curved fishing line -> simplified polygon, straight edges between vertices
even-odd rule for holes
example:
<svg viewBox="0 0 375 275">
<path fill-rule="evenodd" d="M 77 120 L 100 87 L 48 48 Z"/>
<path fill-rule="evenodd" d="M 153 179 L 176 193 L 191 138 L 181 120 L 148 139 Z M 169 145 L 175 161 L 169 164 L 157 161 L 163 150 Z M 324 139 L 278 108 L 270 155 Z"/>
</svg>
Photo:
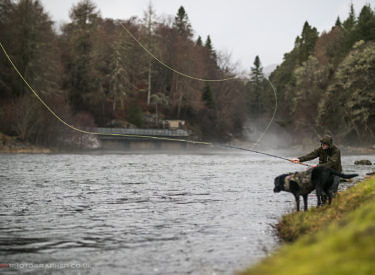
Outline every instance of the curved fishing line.
<svg viewBox="0 0 375 275">
<path fill-rule="evenodd" d="M 154 59 L 163 66 L 172 71 L 175 73 L 187 78 L 199 81 L 208 82 L 222 82 L 232 80 L 237 78 L 237 76 L 227 78 L 219 79 L 206 79 L 192 76 L 185 73 L 179 71 L 170 66 L 161 60 L 157 57 L 147 48 L 126 28 L 124 24 L 120 22 L 121 27 L 125 30 L 132 39 L 145 51 Z"/>
<path fill-rule="evenodd" d="M 272 117 L 264 131 L 260 136 L 253 146 L 255 147 L 255 146 L 259 144 L 260 140 L 261 141 L 265 134 L 268 130 L 272 123 L 276 115 L 278 107 L 278 101 L 277 94 L 276 90 L 271 82 L 268 78 L 265 78 L 269 83 L 274 93 L 275 101 L 275 105 Z"/>
<path fill-rule="evenodd" d="M 141 138 L 157 140 L 173 141 L 178 142 L 183 142 L 192 144 L 209 145 L 224 148 L 234 149 L 251 152 L 285 160 L 292 162 L 291 160 L 286 158 L 271 154 L 250 149 L 232 146 L 230 145 L 216 144 L 209 142 L 194 141 L 182 139 L 178 139 L 161 137 L 150 136 L 136 135 L 125 134 L 107 133 L 109 134 L 83 130 L 72 125 L 67 122 L 54 112 L 49 106 L 39 95 L 32 87 L 20 72 L 8 54 L 4 47 L 0 41 L 0 46 L 3 52 L 13 68 L 17 73 L 30 90 L 39 101 L 58 121 L 67 127 L 73 130 L 83 134 L 87 134 L 101 136 L 113 136 L 126 137 Z M 303 163 L 294 163 L 306 166 L 312 166 L 307 164 Z"/>
</svg>

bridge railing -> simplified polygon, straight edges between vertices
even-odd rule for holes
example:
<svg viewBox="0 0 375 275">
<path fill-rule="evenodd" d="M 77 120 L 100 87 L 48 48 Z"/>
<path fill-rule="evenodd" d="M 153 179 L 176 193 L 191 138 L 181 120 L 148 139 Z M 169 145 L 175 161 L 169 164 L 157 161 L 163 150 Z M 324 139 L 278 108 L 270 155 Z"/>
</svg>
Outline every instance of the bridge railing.
<svg viewBox="0 0 375 275">
<path fill-rule="evenodd" d="M 185 130 L 181 129 L 172 130 L 168 129 L 148 129 L 128 128 L 97 128 L 97 132 L 98 132 L 102 134 L 117 134 L 130 135 L 149 136 L 170 137 L 187 137 L 189 136 L 189 132 Z"/>
</svg>

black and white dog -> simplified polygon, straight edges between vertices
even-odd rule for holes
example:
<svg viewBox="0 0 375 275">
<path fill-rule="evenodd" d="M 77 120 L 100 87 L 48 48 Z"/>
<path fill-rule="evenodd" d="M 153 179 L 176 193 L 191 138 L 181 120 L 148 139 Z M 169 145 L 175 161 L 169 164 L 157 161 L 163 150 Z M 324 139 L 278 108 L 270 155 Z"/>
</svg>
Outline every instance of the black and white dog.
<svg viewBox="0 0 375 275">
<path fill-rule="evenodd" d="M 358 176 L 358 174 L 343 174 L 329 168 L 322 166 L 316 166 L 318 167 L 311 168 L 306 171 L 286 174 L 283 174 L 275 178 L 274 183 L 275 185 L 274 192 L 286 191 L 291 193 L 295 196 L 297 212 L 300 210 L 300 196 L 302 196 L 304 201 L 304 210 L 307 211 L 308 207 L 308 195 L 316 188 L 317 200 L 317 205 L 319 206 L 325 203 L 327 198 L 330 205 L 333 196 L 337 191 L 339 181 L 339 177 L 349 179 Z"/>
</svg>

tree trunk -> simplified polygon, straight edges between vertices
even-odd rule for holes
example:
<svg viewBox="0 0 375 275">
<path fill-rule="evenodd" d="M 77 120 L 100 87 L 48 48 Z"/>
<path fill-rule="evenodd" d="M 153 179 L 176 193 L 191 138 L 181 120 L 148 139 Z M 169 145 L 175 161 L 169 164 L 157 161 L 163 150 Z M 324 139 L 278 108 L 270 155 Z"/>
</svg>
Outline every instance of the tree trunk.
<svg viewBox="0 0 375 275">
<path fill-rule="evenodd" d="M 158 126 L 158 103 L 154 104 L 156 105 L 156 123 Z"/>
<path fill-rule="evenodd" d="M 358 138 L 361 139 L 361 135 L 359 130 L 354 121 L 351 115 L 348 111 L 345 111 L 345 114 L 348 116 L 351 121 L 353 127 L 355 131 Z"/>
<path fill-rule="evenodd" d="M 150 105 L 151 88 L 151 68 L 152 64 L 151 59 L 149 63 L 148 78 L 148 90 L 147 101 L 147 105 Z"/>
<path fill-rule="evenodd" d="M 177 118 L 180 119 L 181 112 L 182 106 L 183 95 L 183 91 L 182 91 L 184 87 L 184 85 L 180 85 L 179 89 L 177 86 L 178 83 L 176 78 L 176 92 L 178 93 L 177 108 Z"/>
<path fill-rule="evenodd" d="M 182 104 L 183 95 L 181 91 L 178 101 L 178 105 L 177 114 L 177 118 L 181 118 L 180 117 L 181 112 Z"/>
</svg>

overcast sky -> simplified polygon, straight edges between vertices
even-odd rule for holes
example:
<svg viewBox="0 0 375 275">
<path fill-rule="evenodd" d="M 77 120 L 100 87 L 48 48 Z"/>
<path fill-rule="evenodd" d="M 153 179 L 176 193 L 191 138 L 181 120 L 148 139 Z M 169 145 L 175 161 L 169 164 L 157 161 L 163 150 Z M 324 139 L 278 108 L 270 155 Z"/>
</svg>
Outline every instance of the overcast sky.
<svg viewBox="0 0 375 275">
<path fill-rule="evenodd" d="M 238 62 L 241 69 L 248 70 L 253 64 L 255 56 L 259 55 L 263 66 L 282 63 L 284 53 L 289 52 L 293 47 L 296 36 L 300 34 L 305 20 L 318 29 L 319 33 L 330 30 L 339 15 L 342 21 L 348 17 L 350 4 L 353 3 L 357 16 L 364 4 L 370 4 L 374 10 L 375 0 L 248 0 L 151 0 L 152 5 L 158 16 L 175 16 L 179 7 L 183 5 L 187 13 L 196 36 L 200 35 L 205 40 L 209 34 L 216 50 L 231 54 L 233 63 Z M 143 13 L 147 8 L 150 0 L 94 0 L 102 17 L 117 19 L 127 19 L 133 16 L 143 17 Z M 69 22 L 69 12 L 73 4 L 77 4 L 80 0 L 41 0 L 46 10 L 57 24 L 64 22 Z"/>
</svg>

